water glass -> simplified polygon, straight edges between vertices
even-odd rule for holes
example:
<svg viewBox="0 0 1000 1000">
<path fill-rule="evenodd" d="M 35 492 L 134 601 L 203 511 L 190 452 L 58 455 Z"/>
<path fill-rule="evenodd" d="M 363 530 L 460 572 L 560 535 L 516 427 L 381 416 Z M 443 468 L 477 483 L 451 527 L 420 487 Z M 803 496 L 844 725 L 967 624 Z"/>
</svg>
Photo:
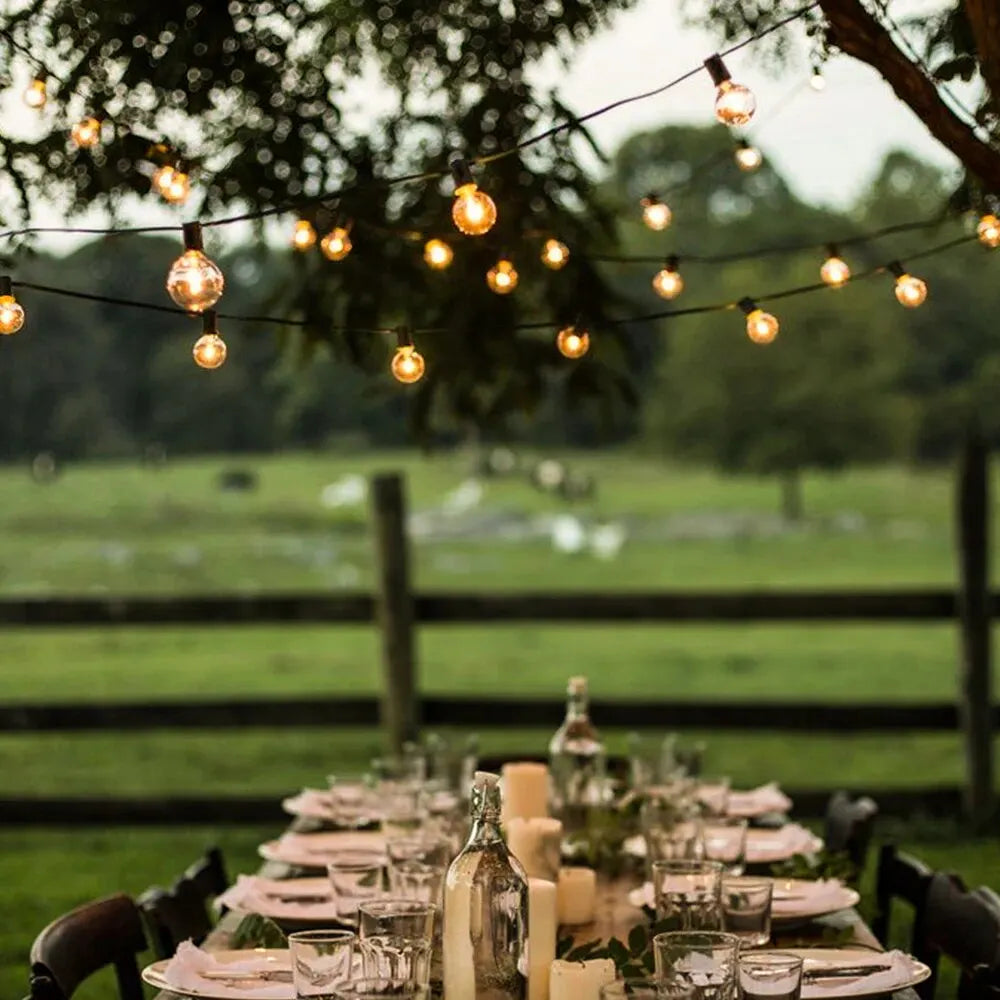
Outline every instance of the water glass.
<svg viewBox="0 0 1000 1000">
<path fill-rule="evenodd" d="M 389 890 L 393 897 L 443 905 L 443 891 L 447 868 L 443 866 L 431 865 L 415 860 L 404 860 L 391 865 L 389 869 Z"/>
<path fill-rule="evenodd" d="M 716 817 L 705 821 L 702 828 L 703 834 L 703 851 L 705 859 L 721 862 L 729 875 L 741 875 L 745 869 L 748 828 L 748 821 L 744 819 L 723 817 Z"/>
<path fill-rule="evenodd" d="M 649 798 L 643 804 L 640 811 L 640 822 L 647 849 L 647 863 L 663 860 L 696 860 L 702 857 L 702 838 L 700 822 L 694 813 L 692 800 L 682 792 L 676 798 Z"/>
<path fill-rule="evenodd" d="M 329 1000 L 334 984 L 351 976 L 356 935 L 348 931 L 338 930 L 309 930 L 290 933 L 288 939 L 295 993 L 298 1000 Z"/>
<path fill-rule="evenodd" d="M 702 776 L 698 780 L 697 797 L 704 815 L 708 816 L 721 817 L 727 814 L 730 789 L 730 777 Z"/>
<path fill-rule="evenodd" d="M 735 935 L 715 932 L 668 932 L 654 936 L 653 943 L 656 978 L 663 981 L 679 983 L 693 989 L 695 1000 L 733 1000 L 737 996 L 739 940 Z"/>
<path fill-rule="evenodd" d="M 742 995 L 747 1000 L 799 1000 L 802 985 L 803 961 L 800 956 L 779 952 L 755 952 L 742 955 L 739 962 L 739 983 Z"/>
<path fill-rule="evenodd" d="M 383 872 L 385 857 L 379 852 L 355 850 L 337 852 L 328 863 L 327 868 L 337 909 L 338 915 L 352 918 L 356 915 L 359 903 L 381 896 L 383 889 Z"/>
<path fill-rule="evenodd" d="M 722 904 L 723 926 L 726 931 L 739 937 L 744 948 L 762 947 L 770 940 L 773 881 L 767 878 L 724 878 L 722 884 Z"/>
<path fill-rule="evenodd" d="M 383 782 L 378 786 L 378 796 L 382 830 L 387 838 L 392 837 L 411 836 L 419 833 L 428 817 L 422 789 L 420 785 Z"/>
<path fill-rule="evenodd" d="M 629 980 L 615 980 L 600 987 L 599 1000 L 659 1000 L 694 1000 L 694 991 L 688 986 L 681 983 L 648 979 L 633 979 Z"/>
<path fill-rule="evenodd" d="M 720 862 L 704 861 L 657 861 L 652 864 L 652 877 L 657 918 L 657 922 L 677 931 L 719 931 L 722 926 L 721 893 L 722 867 Z"/>
<path fill-rule="evenodd" d="M 331 774 L 327 776 L 331 809 L 331 818 L 335 824 L 348 828 L 357 829 L 368 825 L 377 819 L 371 787 L 360 779 Z"/>
<path fill-rule="evenodd" d="M 361 903 L 358 910 L 360 943 L 365 976 L 412 981 L 427 988 L 430 981 L 432 944 L 437 907 L 432 904 L 409 900 L 386 899 Z"/>
<path fill-rule="evenodd" d="M 390 873 L 394 865 L 402 861 L 418 861 L 424 864 L 436 866 L 447 866 L 453 858 L 450 841 L 435 834 L 422 835 L 418 831 L 417 835 L 394 835 L 385 839 Z"/>
<path fill-rule="evenodd" d="M 357 978 L 335 984 L 332 995 L 328 1000 L 391 1000 L 425 1000 L 429 990 L 410 980 L 403 980 L 380 978 Z"/>
</svg>

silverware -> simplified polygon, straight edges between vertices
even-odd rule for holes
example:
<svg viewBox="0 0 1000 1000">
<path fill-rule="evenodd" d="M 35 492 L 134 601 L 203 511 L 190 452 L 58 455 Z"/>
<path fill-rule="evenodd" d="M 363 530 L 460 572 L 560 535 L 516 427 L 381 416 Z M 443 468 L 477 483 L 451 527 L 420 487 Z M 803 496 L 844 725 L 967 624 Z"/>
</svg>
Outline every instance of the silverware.
<svg viewBox="0 0 1000 1000">
<path fill-rule="evenodd" d="M 861 978 L 879 972 L 889 971 L 894 967 L 890 964 L 865 964 L 852 966 L 830 966 L 806 968 L 803 974 L 804 979 Z"/>
<path fill-rule="evenodd" d="M 292 982 L 292 969 L 267 969 L 244 971 L 227 971 L 223 969 L 199 971 L 198 976 L 210 980 L 220 980 L 228 982 Z"/>
<path fill-rule="evenodd" d="M 296 903 L 305 904 L 318 904 L 333 903 L 333 898 L 331 894 L 303 894 L 299 895 L 293 894 L 288 895 L 277 893 L 266 893 L 266 899 L 288 904 Z"/>
</svg>

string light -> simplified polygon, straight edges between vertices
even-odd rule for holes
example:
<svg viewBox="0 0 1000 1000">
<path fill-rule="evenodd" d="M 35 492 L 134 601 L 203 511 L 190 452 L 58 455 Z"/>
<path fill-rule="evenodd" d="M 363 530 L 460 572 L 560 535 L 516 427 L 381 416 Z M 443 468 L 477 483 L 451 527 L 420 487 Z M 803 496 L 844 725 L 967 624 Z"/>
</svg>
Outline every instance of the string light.
<svg viewBox="0 0 1000 1000">
<path fill-rule="evenodd" d="M 305 252 L 311 249 L 315 244 L 317 240 L 317 236 L 316 231 L 312 223 L 306 219 L 300 219 L 296 221 L 291 240 L 291 244 L 294 249 L 301 252 Z"/>
<path fill-rule="evenodd" d="M 490 196 L 478 188 L 473 179 L 468 163 L 463 158 L 455 158 L 450 165 L 455 183 L 454 199 L 452 207 L 452 216 L 455 226 L 465 235 L 480 236 L 489 231 L 497 221 L 497 207 Z"/>
<path fill-rule="evenodd" d="M 754 172 L 760 167 L 763 161 L 763 157 L 761 152 L 757 147 L 750 145 L 746 139 L 740 139 L 734 153 L 735 160 L 739 169 L 745 172 Z"/>
<path fill-rule="evenodd" d="M 923 304 L 926 299 L 928 292 L 926 283 L 921 279 L 907 273 L 899 262 L 891 262 L 887 267 L 888 271 L 895 276 L 895 295 L 900 304 L 907 308 L 916 308 Z"/>
<path fill-rule="evenodd" d="M 94 116 L 87 116 L 74 124 L 71 130 L 71 141 L 79 148 L 93 148 L 99 144 L 101 137 L 101 121 Z"/>
<path fill-rule="evenodd" d="M 684 287 L 683 279 L 678 271 L 678 258 L 674 256 L 669 256 L 666 261 L 664 267 L 652 278 L 652 286 L 656 294 L 664 299 L 671 300 L 680 295 Z"/>
<path fill-rule="evenodd" d="M 190 191 L 190 180 L 188 174 L 177 165 L 169 163 L 165 163 L 158 167 L 152 176 L 152 187 L 170 204 L 183 204 L 188 198 Z"/>
<path fill-rule="evenodd" d="M 992 213 L 983 216 L 979 221 L 977 228 L 977 237 L 982 244 L 990 248 L 997 248 L 1000 244 L 1000 220 Z"/>
<path fill-rule="evenodd" d="M 519 276 L 511 261 L 502 255 L 495 265 L 488 272 L 486 277 L 487 283 L 491 290 L 497 294 L 509 294 L 517 287 Z"/>
<path fill-rule="evenodd" d="M 556 338 L 556 344 L 559 351 L 562 355 L 570 359 L 578 359 L 588 352 L 590 344 L 590 337 L 588 331 L 574 325 L 570 325 L 560 330 Z"/>
<path fill-rule="evenodd" d="M 11 335 L 17 333 L 23 326 L 25 318 L 25 313 L 23 308 L 13 296 L 12 283 L 9 276 L 0 276 L 0 335 Z"/>
<path fill-rule="evenodd" d="M 330 261 L 340 261 L 347 257 L 351 250 L 353 245 L 349 235 L 350 231 L 350 224 L 343 226 L 335 226 L 320 242 L 321 251 Z"/>
<path fill-rule="evenodd" d="M 779 322 L 773 315 L 763 312 L 751 298 L 743 298 L 737 304 L 746 316 L 746 329 L 748 337 L 756 344 L 768 344 L 774 341 L 779 331 Z"/>
<path fill-rule="evenodd" d="M 714 107 L 716 118 L 722 123 L 729 126 L 743 126 L 749 123 L 756 111 L 756 98 L 748 88 L 741 84 L 734 83 L 721 57 L 717 53 L 705 60 L 704 65 L 717 89 L 716 99 Z"/>
<path fill-rule="evenodd" d="M 812 73 L 809 82 L 810 87 L 817 92 L 821 92 L 826 89 L 827 82 L 819 67 L 813 67 Z"/>
<path fill-rule="evenodd" d="M 569 257 L 569 251 L 567 246 L 555 238 L 551 238 L 545 241 L 542 251 L 541 260 L 544 265 L 553 270 L 560 270 L 568 263 Z"/>
<path fill-rule="evenodd" d="M 837 247 L 831 243 L 828 248 L 828 257 L 821 266 L 820 271 L 821 280 L 830 287 L 837 288 L 843 287 L 850 280 L 851 274 L 849 265 L 841 258 Z"/>
<path fill-rule="evenodd" d="M 200 313 L 214 306 L 223 294 L 225 282 L 221 269 L 204 254 L 201 225 L 197 223 L 185 223 L 183 227 L 185 251 L 173 264 L 167 277 L 166 288 L 172 300 L 179 306 L 189 312 Z"/>
<path fill-rule="evenodd" d="M 202 368 L 212 370 L 219 368 L 225 362 L 227 355 L 227 345 L 218 332 L 214 310 L 207 310 L 203 316 L 203 333 L 194 344 L 192 354 L 197 365 Z"/>
<path fill-rule="evenodd" d="M 449 244 L 440 239 L 432 238 L 425 243 L 423 257 L 426 264 L 434 270 L 445 270 L 451 265 L 454 255 L 453 251 Z"/>
<path fill-rule="evenodd" d="M 400 382 L 407 384 L 412 384 L 420 380 L 425 372 L 425 360 L 416 350 L 408 327 L 402 326 L 397 328 L 397 348 L 390 365 L 393 376 Z"/>
<path fill-rule="evenodd" d="M 46 78 L 38 77 L 31 81 L 22 93 L 22 99 L 25 105 L 34 110 L 41 110 L 45 105 L 48 99 Z"/>
<path fill-rule="evenodd" d="M 662 231 L 668 227 L 672 220 L 672 212 L 667 204 L 654 194 L 650 194 L 639 201 L 642 208 L 642 218 L 645 225 L 653 231 Z"/>
</svg>

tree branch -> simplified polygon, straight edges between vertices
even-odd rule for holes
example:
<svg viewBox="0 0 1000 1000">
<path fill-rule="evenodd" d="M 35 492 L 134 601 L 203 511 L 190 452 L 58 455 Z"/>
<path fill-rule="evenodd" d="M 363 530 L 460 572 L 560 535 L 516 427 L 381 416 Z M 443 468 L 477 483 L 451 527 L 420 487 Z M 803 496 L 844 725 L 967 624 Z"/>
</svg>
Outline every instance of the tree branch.
<svg viewBox="0 0 1000 1000">
<path fill-rule="evenodd" d="M 989 89 L 995 109 L 1000 105 L 1000 9 L 995 0 L 965 0 L 964 7 L 967 20 L 971 29 L 978 57 L 980 72 Z"/>
<path fill-rule="evenodd" d="M 979 140 L 972 129 L 956 116 L 942 99 L 934 84 L 895 44 L 886 30 L 864 7 L 859 0 L 819 0 L 830 27 L 829 40 L 845 53 L 873 67 L 892 87 L 896 95 L 924 122 L 931 134 L 957 157 L 970 173 L 978 177 L 989 189 L 1000 192 L 1000 154 Z M 983 6 L 995 11 L 995 0 L 978 0 Z M 967 6 L 974 6 L 977 0 L 967 0 Z"/>
</svg>

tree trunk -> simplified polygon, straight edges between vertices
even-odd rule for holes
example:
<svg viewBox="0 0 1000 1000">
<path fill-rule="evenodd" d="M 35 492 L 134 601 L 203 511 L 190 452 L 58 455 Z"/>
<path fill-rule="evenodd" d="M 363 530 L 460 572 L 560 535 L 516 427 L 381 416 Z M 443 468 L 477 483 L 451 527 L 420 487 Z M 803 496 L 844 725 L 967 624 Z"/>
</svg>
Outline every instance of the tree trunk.
<svg viewBox="0 0 1000 1000">
<path fill-rule="evenodd" d="M 802 483 L 801 475 L 799 470 L 791 470 L 782 474 L 780 479 L 782 515 L 787 522 L 798 523 L 802 518 L 804 510 Z"/>
</svg>

